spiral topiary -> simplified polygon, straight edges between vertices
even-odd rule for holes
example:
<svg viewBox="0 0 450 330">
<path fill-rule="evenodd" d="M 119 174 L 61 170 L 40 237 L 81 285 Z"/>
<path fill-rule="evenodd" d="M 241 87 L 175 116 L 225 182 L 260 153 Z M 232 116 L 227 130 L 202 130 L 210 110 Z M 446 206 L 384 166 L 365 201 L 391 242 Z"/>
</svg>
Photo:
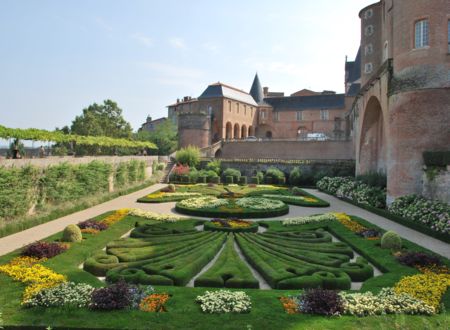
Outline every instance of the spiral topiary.
<svg viewBox="0 0 450 330">
<path fill-rule="evenodd" d="M 82 234 L 80 229 L 77 225 L 73 224 L 70 224 L 64 229 L 63 234 L 62 241 L 67 242 L 80 242 L 82 239 Z"/>
<path fill-rule="evenodd" d="M 388 231 L 382 236 L 381 241 L 381 248 L 386 249 L 400 250 L 402 245 L 402 241 L 401 238 L 396 232 L 392 231 Z"/>
</svg>

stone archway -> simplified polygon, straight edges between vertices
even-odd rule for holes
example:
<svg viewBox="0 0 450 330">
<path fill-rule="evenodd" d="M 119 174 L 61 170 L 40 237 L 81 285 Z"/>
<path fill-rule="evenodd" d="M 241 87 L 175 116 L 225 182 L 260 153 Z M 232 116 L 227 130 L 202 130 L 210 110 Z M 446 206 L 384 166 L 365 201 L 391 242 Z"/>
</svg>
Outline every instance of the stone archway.
<svg viewBox="0 0 450 330">
<path fill-rule="evenodd" d="M 241 139 L 243 139 L 247 138 L 247 128 L 245 124 L 243 126 L 242 124 L 241 131 Z"/>
<path fill-rule="evenodd" d="M 226 133 L 225 137 L 227 141 L 228 140 L 232 139 L 232 129 L 233 131 L 232 124 L 229 122 L 227 122 L 226 125 Z"/>
<path fill-rule="evenodd" d="M 381 172 L 386 173 L 386 149 L 385 128 L 383 122 L 383 115 L 381 105 L 378 99 L 373 96 L 369 100 L 364 111 L 359 144 L 359 157 L 358 161 L 359 165 L 359 174 L 362 174 L 370 172 Z"/>
<path fill-rule="evenodd" d="M 240 139 L 240 128 L 238 123 L 237 122 L 234 126 L 234 132 L 233 139 Z"/>
<path fill-rule="evenodd" d="M 255 133 L 254 128 L 251 124 L 248 128 L 248 136 L 255 136 Z"/>
</svg>

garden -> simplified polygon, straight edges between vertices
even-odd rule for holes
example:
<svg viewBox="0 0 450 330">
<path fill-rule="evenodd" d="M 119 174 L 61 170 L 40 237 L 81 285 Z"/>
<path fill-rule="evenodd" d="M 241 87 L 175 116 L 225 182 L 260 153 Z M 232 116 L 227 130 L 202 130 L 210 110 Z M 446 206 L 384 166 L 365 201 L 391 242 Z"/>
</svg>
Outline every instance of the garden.
<svg viewBox="0 0 450 330">
<path fill-rule="evenodd" d="M 0 307 L 5 326 L 68 328 L 185 328 L 208 329 L 212 327 L 233 329 L 240 328 L 352 328 L 356 326 L 371 329 L 396 326 L 400 328 L 407 324 L 408 328 L 444 328 L 449 325 L 446 313 L 450 305 L 450 296 L 446 289 L 450 284 L 449 261 L 391 232 L 387 232 L 361 218 L 334 212 L 275 220 L 256 221 L 231 218 L 193 219 L 135 209 L 121 209 L 69 226 L 63 231 L 4 256 L 0 257 Z M 218 187 L 192 186 L 192 190 Z M 209 194 L 202 197 L 217 198 L 218 194 Z M 235 187 L 245 191 L 245 187 Z"/>
</svg>

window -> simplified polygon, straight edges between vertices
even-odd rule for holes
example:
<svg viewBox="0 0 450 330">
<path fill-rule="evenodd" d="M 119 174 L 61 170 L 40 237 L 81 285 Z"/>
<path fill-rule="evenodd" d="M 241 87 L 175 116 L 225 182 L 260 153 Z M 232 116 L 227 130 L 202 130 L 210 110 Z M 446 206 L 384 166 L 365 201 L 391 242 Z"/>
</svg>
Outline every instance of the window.
<svg viewBox="0 0 450 330">
<path fill-rule="evenodd" d="M 374 29 L 373 25 L 368 25 L 365 29 L 365 34 L 366 36 L 370 36 L 374 33 Z"/>
<path fill-rule="evenodd" d="M 329 114 L 328 110 L 320 110 L 320 119 L 323 120 L 328 120 L 329 118 Z"/>
<path fill-rule="evenodd" d="M 232 112 L 231 101 L 228 101 L 229 110 L 230 114 Z"/>
<path fill-rule="evenodd" d="M 279 121 L 280 119 L 280 117 L 279 112 L 274 112 L 274 121 Z"/>
<path fill-rule="evenodd" d="M 373 53 L 373 46 L 371 43 L 365 46 L 365 55 L 369 55 Z"/>
<path fill-rule="evenodd" d="M 386 41 L 384 45 L 383 56 L 383 61 L 386 61 L 388 59 L 389 55 L 389 50 L 388 41 Z"/>
<path fill-rule="evenodd" d="M 302 121 L 303 119 L 303 115 L 301 111 L 297 111 L 296 114 L 296 120 L 298 121 Z"/>
<path fill-rule="evenodd" d="M 368 74 L 372 72 L 373 68 L 373 67 L 372 63 L 366 63 L 364 69 L 365 74 Z"/>
<path fill-rule="evenodd" d="M 237 109 L 237 114 L 239 114 L 239 103 L 236 103 Z"/>
<path fill-rule="evenodd" d="M 429 24 L 427 19 L 422 20 L 418 21 L 415 24 L 415 48 L 423 48 L 429 46 Z"/>
<path fill-rule="evenodd" d="M 450 54 L 450 19 L 448 22 L 448 51 Z"/>
<path fill-rule="evenodd" d="M 244 105 L 244 115 L 246 115 L 247 111 L 247 107 L 248 106 Z"/>
<path fill-rule="evenodd" d="M 208 105 L 207 109 L 208 115 L 211 115 L 212 113 L 212 106 Z"/>
<path fill-rule="evenodd" d="M 265 111 L 263 110 L 261 110 L 260 115 L 261 115 L 261 119 L 265 119 Z"/>
<path fill-rule="evenodd" d="M 367 10 L 364 14 L 364 18 L 367 19 L 371 18 L 373 15 L 373 9 L 371 9 Z"/>
</svg>

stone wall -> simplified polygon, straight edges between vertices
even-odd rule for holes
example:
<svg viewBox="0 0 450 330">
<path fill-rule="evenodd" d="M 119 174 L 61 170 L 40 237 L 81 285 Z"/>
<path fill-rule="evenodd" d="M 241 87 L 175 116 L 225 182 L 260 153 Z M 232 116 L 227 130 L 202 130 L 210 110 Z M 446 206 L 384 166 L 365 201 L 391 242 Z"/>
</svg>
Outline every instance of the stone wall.
<svg viewBox="0 0 450 330">
<path fill-rule="evenodd" d="M 306 160 L 351 160 L 355 159 L 351 141 L 293 141 L 273 140 L 271 141 L 242 141 L 224 142 L 221 151 L 221 158 L 253 158 L 257 159 L 264 158 L 293 160 L 291 159 Z"/>
<path fill-rule="evenodd" d="M 422 177 L 423 186 L 422 193 L 423 196 L 429 199 L 433 199 L 442 201 L 450 204 L 450 164 L 445 170 L 441 170 L 436 173 L 431 175 L 425 172 Z"/>
</svg>

